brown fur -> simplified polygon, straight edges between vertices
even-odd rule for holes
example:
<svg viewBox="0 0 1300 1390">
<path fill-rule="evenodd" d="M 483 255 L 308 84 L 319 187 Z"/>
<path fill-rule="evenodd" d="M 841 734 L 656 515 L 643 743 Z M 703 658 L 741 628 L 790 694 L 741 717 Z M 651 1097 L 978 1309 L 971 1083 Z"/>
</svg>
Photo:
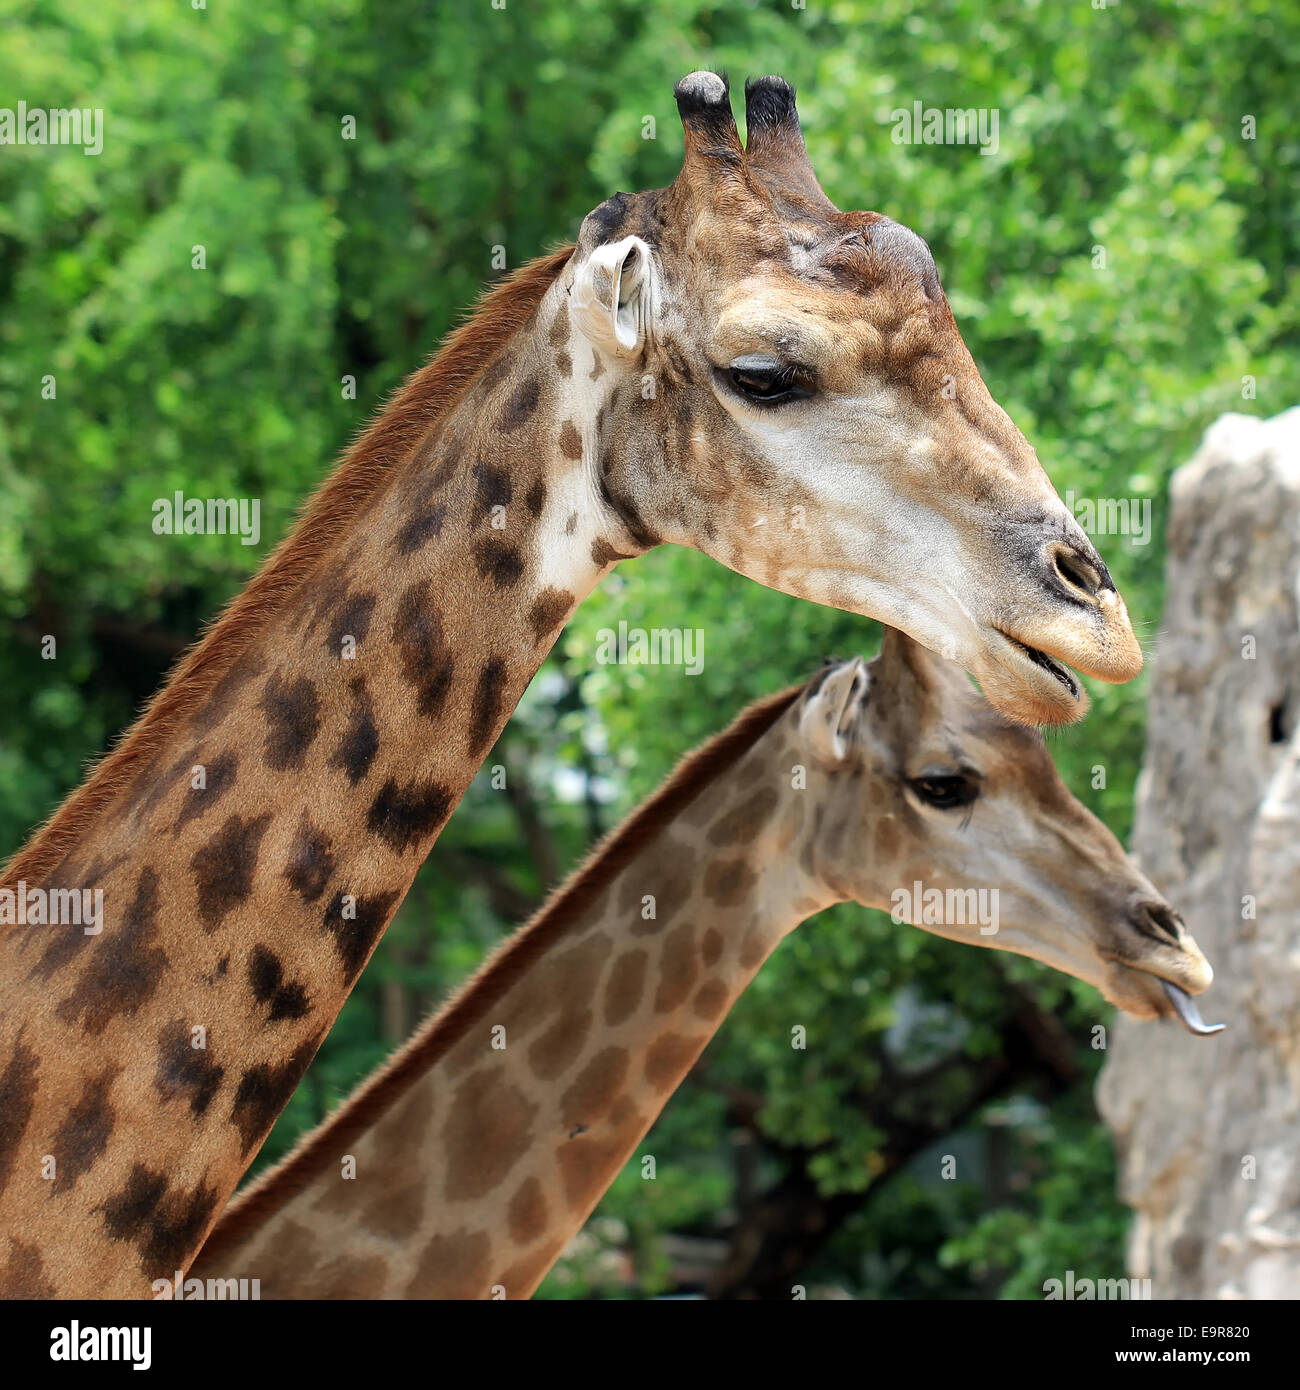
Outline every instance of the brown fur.
<svg viewBox="0 0 1300 1390">
<path fill-rule="evenodd" d="M 795 686 L 748 707 L 728 728 L 682 760 L 663 786 L 592 850 L 580 870 L 556 892 L 528 924 L 512 936 L 438 1014 L 435 1022 L 405 1045 L 367 1083 L 325 1133 L 316 1132 L 233 1201 L 201 1252 L 205 1266 L 241 1240 L 245 1232 L 261 1225 L 305 1187 L 337 1153 L 370 1128 L 413 1077 L 428 1070 L 525 975 L 660 830 L 674 821 L 699 793 L 743 756 L 803 692 L 804 686 Z"/>
<path fill-rule="evenodd" d="M 527 321 L 569 260 L 574 248 L 568 244 L 527 264 L 481 296 L 468 321 L 453 331 L 426 365 L 411 377 L 348 451 L 345 458 L 308 503 L 300 522 L 180 663 L 170 681 L 83 784 L 15 854 L 0 877 L 0 886 L 23 879 L 38 884 L 55 868 L 81 836 L 199 706 L 287 600 L 312 573 L 318 561 L 407 456 L 456 403 L 464 389 Z"/>
</svg>

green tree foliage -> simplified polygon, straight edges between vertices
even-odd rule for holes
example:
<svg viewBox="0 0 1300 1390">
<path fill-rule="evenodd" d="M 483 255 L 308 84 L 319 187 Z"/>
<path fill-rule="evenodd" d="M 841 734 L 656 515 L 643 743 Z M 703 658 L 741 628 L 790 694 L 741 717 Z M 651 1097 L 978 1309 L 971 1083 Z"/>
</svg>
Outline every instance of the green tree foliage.
<svg viewBox="0 0 1300 1390">
<path fill-rule="evenodd" d="M 104 151 L 0 146 L 0 852 L 11 850 L 77 781 L 158 683 L 177 651 L 245 580 L 347 440 L 495 274 L 574 234 L 583 214 L 612 191 L 667 183 L 681 158 L 671 83 L 696 66 L 791 77 L 823 186 L 841 207 L 872 207 L 906 222 L 931 241 L 958 321 L 994 395 L 1026 432 L 1063 495 L 1151 502 L 1152 543 L 1098 536 L 1136 621 L 1156 635 L 1167 480 L 1212 418 L 1229 409 L 1271 415 L 1291 404 L 1298 357 L 1295 74 L 1300 65 L 1300 13 L 1262 0 L 1107 5 L 905 0 L 658 0 L 479 0 L 458 4 L 213 0 L 202 10 L 164 0 L 114 7 L 83 0 L 1 0 L 0 102 L 103 109 Z M 764 971 L 644 1147 L 658 1159 L 653 1183 L 630 1164 L 601 1208 L 606 1223 L 546 1286 L 551 1296 L 630 1291 L 600 1260 L 601 1243 L 630 1242 L 642 1293 L 675 1287 L 665 1231 L 727 1236 L 747 1202 L 796 1175 L 843 1214 L 806 1273 L 865 1296 L 1036 1296 L 1048 1276 L 1120 1273 L 1122 1223 L 1107 1149 L 1089 1102 L 1091 1024 L 1106 1016 L 1095 994 L 1031 963 L 949 945 L 858 910 L 838 909 L 796 934 Z M 754 697 L 807 676 L 824 654 L 873 649 L 874 625 L 759 589 L 693 553 L 661 551 L 622 567 L 581 610 L 489 761 L 511 767 L 508 799 L 479 777 L 259 1161 L 282 1154 L 511 928 L 597 831 L 655 786 L 678 756 Z M 1093 715 L 1052 742 L 1070 787 L 1124 835 L 1142 746 L 1144 683 L 1094 689 Z M 154 535 L 151 507 L 175 492 L 261 499 L 263 541 Z M 704 631 L 703 673 L 599 665 L 598 631 L 619 621 Z M 895 143 L 892 112 L 914 104 L 998 112 L 998 148 Z M 1065 1038 L 1065 1058 L 1003 1065 L 1025 1009 Z M 808 1026 L 808 1049 L 789 1047 L 791 1025 Z"/>
</svg>

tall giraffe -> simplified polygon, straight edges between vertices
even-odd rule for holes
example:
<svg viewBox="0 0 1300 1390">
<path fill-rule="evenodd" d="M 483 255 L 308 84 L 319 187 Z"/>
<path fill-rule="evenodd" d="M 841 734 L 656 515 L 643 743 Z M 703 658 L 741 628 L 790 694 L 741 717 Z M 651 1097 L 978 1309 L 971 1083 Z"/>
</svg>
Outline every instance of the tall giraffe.
<svg viewBox="0 0 1300 1390">
<path fill-rule="evenodd" d="M 195 1279 L 259 1278 L 264 1298 L 527 1297 L 583 1223 L 765 959 L 804 918 L 848 899 L 893 912 L 945 937 L 1033 956 L 1097 986 L 1112 1002 L 1140 1017 L 1181 1014 L 1192 1028 L 1198 1020 L 1190 995 L 1208 987 L 1212 972 L 1176 914 L 1057 775 L 1041 736 L 997 716 L 958 670 L 896 633 L 888 633 L 879 658 L 840 664 L 806 685 L 754 704 L 729 729 L 692 754 L 441 1012 L 290 1156 L 232 1203 L 190 1270 Z M 926 891 L 959 889 L 941 923 L 912 901 L 916 882 Z"/>
<path fill-rule="evenodd" d="M 684 165 L 669 188 L 608 199 L 584 220 L 578 243 L 532 263 L 493 292 L 355 444 L 296 526 L 121 741 L 8 866 L 0 889 L 103 889 L 106 924 L 98 935 L 34 924 L 5 926 L 0 960 L 0 1292 L 92 1296 L 148 1295 L 152 1279 L 186 1266 L 299 1080 L 432 844 L 572 609 L 616 562 L 666 540 L 696 547 L 763 584 L 896 623 L 977 673 L 994 703 L 1027 722 L 1077 718 L 1085 699 L 1066 662 L 1103 679 L 1131 678 L 1141 654 L 1105 566 L 1053 490 L 1032 449 L 990 397 L 956 329 L 929 253 L 917 235 L 874 213 L 838 213 L 815 184 L 788 84 L 768 77 L 748 87 L 749 151 L 741 147 L 723 79 L 697 72 L 675 89 L 685 132 Z"/>
</svg>

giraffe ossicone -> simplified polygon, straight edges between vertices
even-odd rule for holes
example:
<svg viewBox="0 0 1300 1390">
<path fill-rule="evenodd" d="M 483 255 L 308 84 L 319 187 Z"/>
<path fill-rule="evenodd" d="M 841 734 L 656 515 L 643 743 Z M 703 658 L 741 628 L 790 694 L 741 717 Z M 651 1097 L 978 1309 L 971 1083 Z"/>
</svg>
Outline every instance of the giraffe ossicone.
<svg viewBox="0 0 1300 1390">
<path fill-rule="evenodd" d="M 1212 971 L 1179 918 L 1103 825 L 1066 790 L 1039 734 L 1002 718 L 974 690 L 963 672 L 889 630 L 878 658 L 833 664 L 804 686 L 760 701 L 687 759 L 446 1007 L 286 1159 L 234 1200 L 190 1271 L 195 1279 L 259 1279 L 262 1298 L 526 1298 L 593 1209 L 763 962 L 801 921 L 838 901 L 857 901 L 951 940 L 1029 955 L 1095 985 L 1109 1000 L 1138 1017 L 1174 1017 L 1163 981 L 1191 994 L 1208 988 Z"/>
<path fill-rule="evenodd" d="M 608 199 L 584 220 L 579 241 L 516 271 L 383 409 L 256 575 L 190 653 L 140 719 L 8 865 L 1 885 L 104 891 L 104 930 L 95 936 L 33 924 L 0 927 L 0 1071 L 7 1099 L 0 1131 L 0 1294 L 148 1297 L 154 1279 L 186 1267 L 302 1075 L 431 847 L 571 611 L 613 565 L 664 540 L 697 547 L 739 572 L 792 594 L 896 623 L 931 648 L 947 644 L 1000 708 L 1027 723 L 1071 720 L 1085 705 L 1068 663 L 1107 680 L 1133 676 L 1141 656 L 1107 571 L 1019 433 L 990 398 L 958 334 L 923 241 L 877 213 L 838 213 L 816 186 L 788 86 L 776 77 L 749 84 L 749 149 L 741 147 L 723 80 L 693 74 L 676 90 L 686 139 L 682 169 L 670 188 Z"/>
</svg>

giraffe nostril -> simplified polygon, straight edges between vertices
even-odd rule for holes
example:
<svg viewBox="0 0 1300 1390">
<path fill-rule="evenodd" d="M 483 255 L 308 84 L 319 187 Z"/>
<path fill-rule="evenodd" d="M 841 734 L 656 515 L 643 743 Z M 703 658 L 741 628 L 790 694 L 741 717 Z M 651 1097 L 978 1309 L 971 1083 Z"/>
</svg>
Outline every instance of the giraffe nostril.
<svg viewBox="0 0 1300 1390">
<path fill-rule="evenodd" d="M 1184 937 L 1184 927 L 1181 918 L 1169 905 L 1158 901 L 1145 901 L 1136 903 L 1130 913 L 1130 919 L 1137 930 L 1142 934 L 1165 943 L 1181 945 Z"/>
<path fill-rule="evenodd" d="M 1076 552 L 1062 547 L 1058 547 L 1053 551 L 1052 562 L 1056 574 L 1067 587 L 1081 592 L 1091 599 L 1097 598 L 1102 587 L 1102 578 L 1093 565 Z"/>
</svg>

